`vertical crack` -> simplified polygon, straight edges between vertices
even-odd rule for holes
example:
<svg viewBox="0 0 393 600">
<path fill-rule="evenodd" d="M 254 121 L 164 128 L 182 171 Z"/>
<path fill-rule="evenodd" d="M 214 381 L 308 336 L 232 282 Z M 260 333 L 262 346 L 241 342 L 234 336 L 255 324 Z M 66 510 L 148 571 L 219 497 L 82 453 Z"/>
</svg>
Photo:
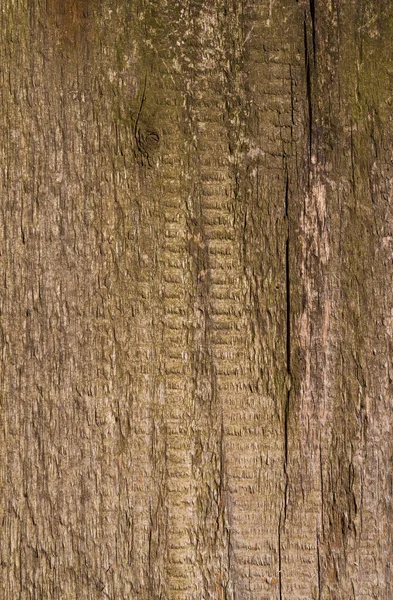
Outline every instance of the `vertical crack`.
<svg viewBox="0 0 393 600">
<path fill-rule="evenodd" d="M 295 109 L 294 104 L 294 84 L 292 70 L 292 66 L 290 65 L 289 64 L 290 82 L 291 104 L 291 125 L 292 123 L 291 132 L 291 141 L 293 141 L 293 131 L 292 127 L 293 127 L 295 123 L 294 118 L 294 113 Z"/>
<path fill-rule="evenodd" d="M 285 268 L 286 302 L 286 358 L 287 386 L 284 416 L 284 472 L 285 476 L 284 511 L 284 520 L 286 520 L 288 499 L 288 429 L 290 402 L 291 376 L 291 306 L 290 283 L 290 234 L 289 211 L 289 177 L 287 171 L 286 178 L 285 201 L 285 216 L 287 223 L 287 233 L 285 255 Z"/>
<path fill-rule="evenodd" d="M 320 433 L 319 454 L 320 469 L 321 491 L 321 526 L 322 536 L 324 536 L 324 520 L 323 516 L 324 498 L 324 490 L 323 471 L 323 467 L 322 446 L 321 435 Z"/>
<path fill-rule="evenodd" d="M 285 479 L 284 500 L 284 507 L 280 511 L 278 527 L 278 566 L 279 596 L 280 600 L 283 598 L 282 571 L 282 548 L 281 537 L 283 522 L 285 523 L 287 516 L 288 496 L 289 486 L 288 463 L 289 446 L 288 441 L 288 428 L 289 418 L 291 379 L 291 325 L 290 321 L 291 311 L 290 282 L 290 248 L 289 244 L 290 240 L 289 209 L 289 178 L 288 171 L 286 171 L 285 196 L 285 218 L 287 222 L 287 235 L 285 244 L 285 275 L 286 297 L 286 394 L 284 412 L 284 475 Z"/>
<path fill-rule="evenodd" d="M 282 592 L 282 560 L 281 545 L 281 541 L 282 511 L 280 513 L 278 531 L 278 565 L 279 569 L 278 573 L 279 577 L 278 576 L 279 582 L 279 599 L 282 600 L 283 597 Z"/>
<path fill-rule="evenodd" d="M 285 201 L 285 216 L 287 223 L 286 253 L 286 354 L 287 370 L 290 374 L 291 365 L 290 367 L 291 355 L 291 346 L 290 315 L 290 285 L 289 262 L 289 239 L 290 235 L 289 214 L 289 177 L 287 171 L 286 178 Z"/>
<path fill-rule="evenodd" d="M 317 533 L 317 558 L 318 578 L 318 600 L 321 600 L 322 596 L 321 574 L 321 563 L 320 550 L 320 546 L 319 533 Z"/>
<path fill-rule="evenodd" d="M 307 32 L 307 28 L 306 15 L 305 13 L 304 22 L 304 39 L 305 59 L 306 81 L 307 100 L 308 108 L 308 126 L 309 148 L 309 157 L 311 161 L 312 141 L 312 134 L 313 112 L 312 102 L 311 85 L 311 73 L 310 56 L 308 47 Z"/>
<path fill-rule="evenodd" d="M 314 65 L 315 67 L 316 59 L 316 37 L 315 16 L 315 0 L 310 0 L 310 11 L 312 27 L 312 34 L 313 54 L 313 59 Z"/>
</svg>

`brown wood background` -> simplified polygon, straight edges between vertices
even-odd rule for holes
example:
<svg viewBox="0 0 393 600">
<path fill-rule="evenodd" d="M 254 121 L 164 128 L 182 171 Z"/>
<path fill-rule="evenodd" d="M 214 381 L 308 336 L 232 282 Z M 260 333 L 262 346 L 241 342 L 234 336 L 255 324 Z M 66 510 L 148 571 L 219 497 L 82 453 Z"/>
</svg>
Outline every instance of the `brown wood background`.
<svg viewBox="0 0 393 600">
<path fill-rule="evenodd" d="M 393 378 L 392 352 L 393 164 L 393 4 L 385 0 L 2 0 L 0 8 L 0 338 L 1 342 L 0 535 L 0 599 L 11 600 L 392 600 Z"/>
</svg>

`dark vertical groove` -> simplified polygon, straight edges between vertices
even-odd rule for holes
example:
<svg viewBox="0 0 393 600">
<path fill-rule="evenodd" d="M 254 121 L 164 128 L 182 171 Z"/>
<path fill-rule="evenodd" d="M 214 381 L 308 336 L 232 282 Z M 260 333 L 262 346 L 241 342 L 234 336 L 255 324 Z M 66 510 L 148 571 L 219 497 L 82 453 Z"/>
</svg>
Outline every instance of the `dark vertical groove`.
<svg viewBox="0 0 393 600">
<path fill-rule="evenodd" d="M 282 563 L 281 542 L 281 530 L 282 512 L 280 512 L 279 520 L 278 533 L 278 565 L 279 593 L 279 600 L 283 600 L 282 587 Z"/>
<path fill-rule="evenodd" d="M 310 0 L 310 11 L 312 26 L 312 32 L 313 52 L 313 57 L 314 65 L 315 67 L 316 59 L 316 38 L 315 17 L 315 0 Z"/>
<path fill-rule="evenodd" d="M 311 72 L 310 59 L 308 47 L 307 34 L 307 29 L 306 16 L 305 14 L 304 23 L 304 39 L 305 59 L 306 81 L 307 98 L 308 108 L 308 118 L 309 140 L 309 156 L 311 160 L 312 142 L 312 134 L 313 114 L 312 105 L 311 82 Z"/>
<path fill-rule="evenodd" d="M 351 122 L 350 135 L 350 144 L 351 160 L 351 164 L 352 188 L 355 199 L 355 203 L 356 201 L 357 194 L 356 191 L 356 186 L 355 165 L 355 155 L 354 157 L 355 151 L 354 145 L 353 126 Z"/>
<path fill-rule="evenodd" d="M 317 534 L 317 559 L 318 579 L 318 600 L 321 600 L 322 596 L 322 592 L 321 573 L 321 566 L 320 549 L 319 534 Z"/>
<path fill-rule="evenodd" d="M 287 173 L 286 179 L 285 202 L 285 215 L 287 222 L 286 256 L 286 326 L 286 358 L 288 375 L 290 374 L 291 368 L 291 340 L 290 317 L 291 306 L 290 289 L 290 274 L 289 253 L 290 231 L 288 208 L 289 194 L 289 178 Z"/>
<path fill-rule="evenodd" d="M 291 307 L 290 284 L 290 234 L 289 211 L 289 177 L 287 172 L 286 177 L 285 202 L 285 215 L 287 222 L 287 234 L 285 254 L 286 302 L 286 359 L 287 381 L 287 386 L 284 417 L 284 472 L 286 480 L 285 482 L 284 505 L 284 515 L 286 520 L 287 507 L 288 483 L 288 428 L 290 401 L 291 360 Z"/>
<path fill-rule="evenodd" d="M 221 520 L 224 523 L 224 514 L 225 508 L 224 501 L 225 503 L 224 492 L 224 433 L 223 414 L 221 410 L 221 423 L 219 445 L 219 471 L 218 475 L 219 477 L 217 494 L 218 492 L 218 511 L 216 519 L 216 536 L 220 531 Z"/>
<path fill-rule="evenodd" d="M 290 81 L 291 101 L 291 121 L 292 127 L 295 123 L 294 118 L 294 88 L 293 90 L 294 84 L 293 79 L 292 68 L 290 64 L 289 68 L 290 72 Z"/>
<path fill-rule="evenodd" d="M 321 490 L 321 522 L 322 536 L 324 536 L 324 521 L 323 517 L 324 501 L 324 491 L 323 470 L 322 449 L 322 442 L 320 438 L 319 450 L 320 464 L 320 468 Z"/>
</svg>

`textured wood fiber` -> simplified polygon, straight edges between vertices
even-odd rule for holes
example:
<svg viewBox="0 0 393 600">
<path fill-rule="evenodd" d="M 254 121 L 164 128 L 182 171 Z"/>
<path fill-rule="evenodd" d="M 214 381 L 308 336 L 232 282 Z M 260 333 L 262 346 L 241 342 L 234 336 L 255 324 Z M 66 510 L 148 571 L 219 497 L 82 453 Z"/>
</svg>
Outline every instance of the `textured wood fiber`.
<svg viewBox="0 0 393 600">
<path fill-rule="evenodd" d="M 392 251 L 392 73 L 393 8 L 388 0 L 94 0 L 3 0 L 0 10 L 1 294 L 0 597 L 5 600 L 390 600 L 392 596 Z"/>
</svg>

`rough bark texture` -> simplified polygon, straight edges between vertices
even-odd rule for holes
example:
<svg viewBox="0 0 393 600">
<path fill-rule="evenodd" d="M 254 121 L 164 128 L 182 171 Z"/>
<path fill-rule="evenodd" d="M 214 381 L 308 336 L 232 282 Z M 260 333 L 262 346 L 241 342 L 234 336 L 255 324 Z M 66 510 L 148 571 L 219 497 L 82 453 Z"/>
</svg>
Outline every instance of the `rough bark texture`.
<svg viewBox="0 0 393 600">
<path fill-rule="evenodd" d="M 0 598 L 13 600 L 392 600 L 393 590 L 392 283 L 393 231 L 392 194 L 393 4 L 385 0 L 2 0 L 0 16 L 1 287 Z"/>
</svg>

